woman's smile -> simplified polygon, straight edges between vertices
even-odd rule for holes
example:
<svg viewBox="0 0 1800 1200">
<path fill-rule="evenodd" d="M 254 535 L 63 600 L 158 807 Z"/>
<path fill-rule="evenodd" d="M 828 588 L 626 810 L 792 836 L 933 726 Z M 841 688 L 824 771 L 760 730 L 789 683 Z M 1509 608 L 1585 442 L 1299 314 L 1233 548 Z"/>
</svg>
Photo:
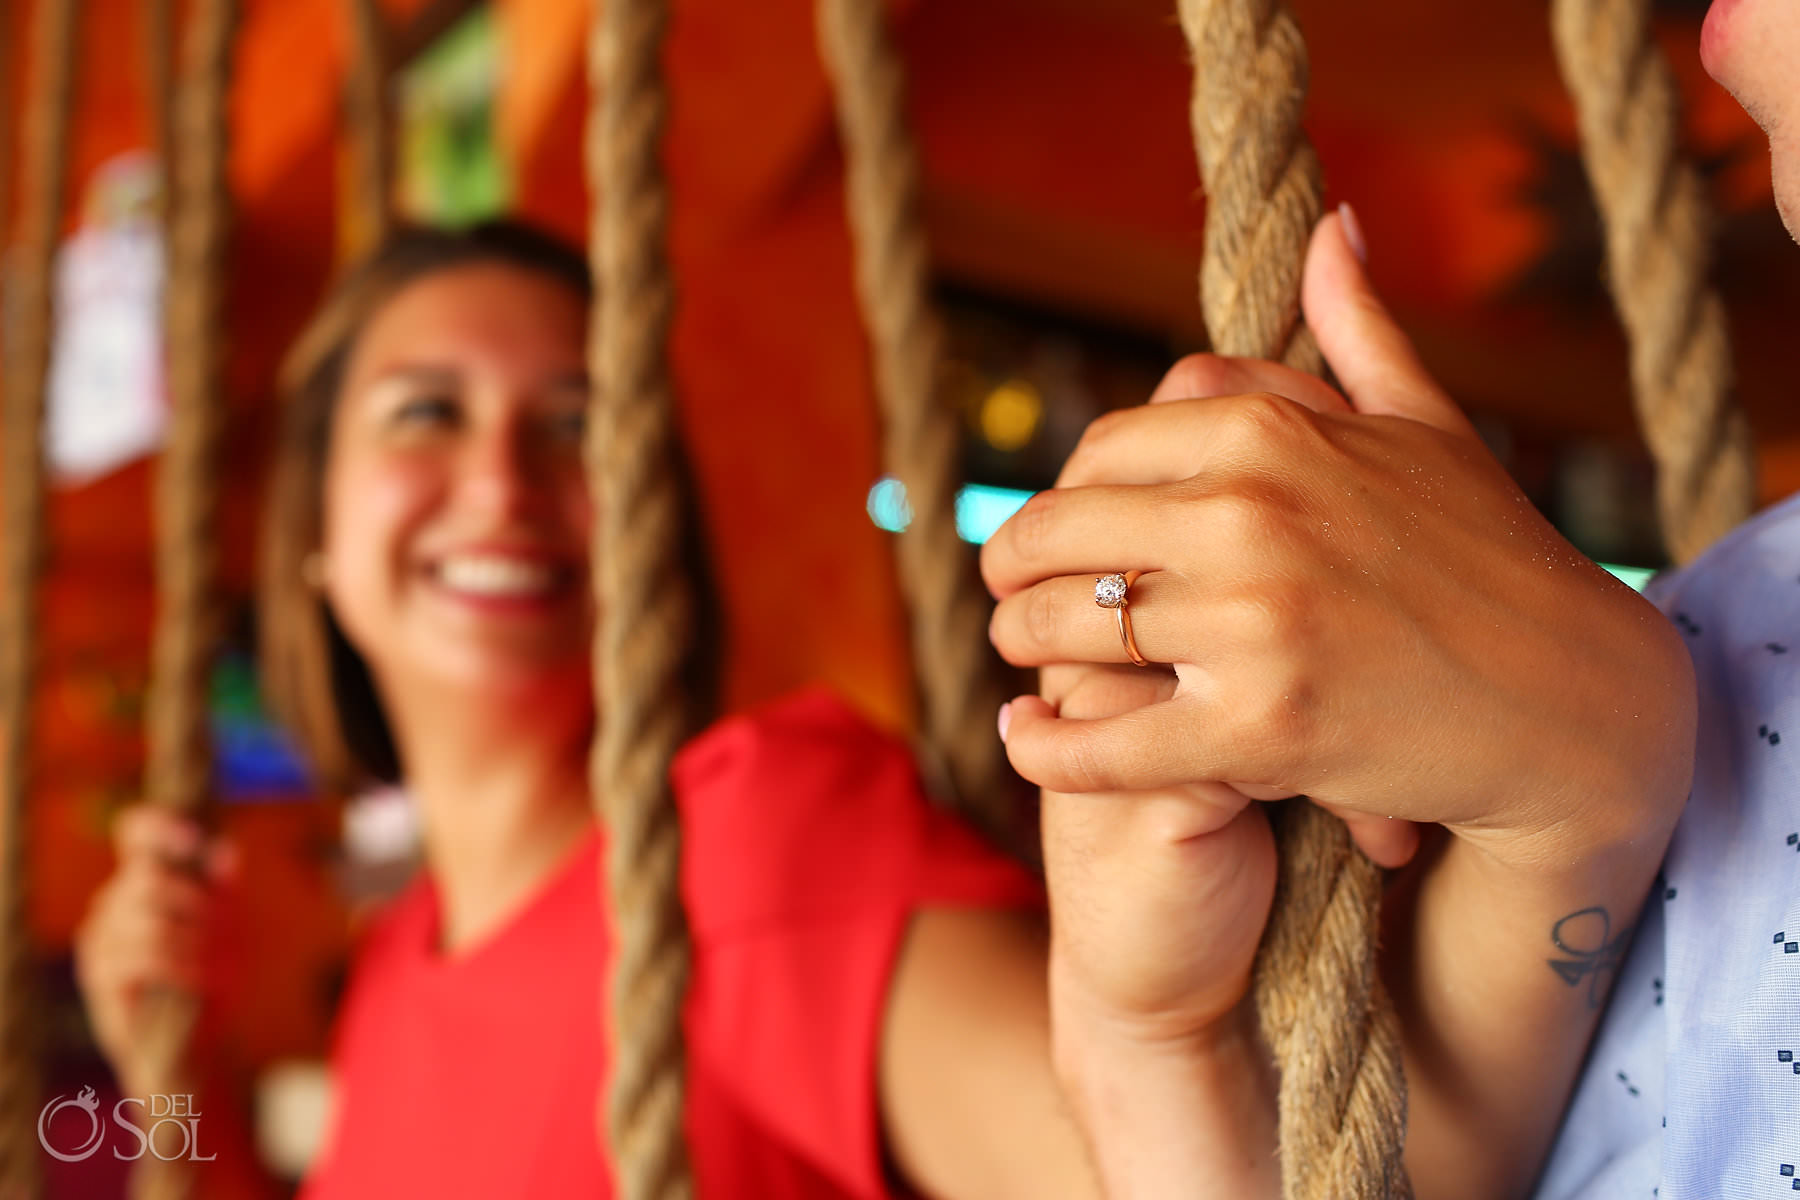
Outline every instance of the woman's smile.
<svg viewBox="0 0 1800 1200">
<path fill-rule="evenodd" d="M 572 600 L 581 583 L 576 565 L 564 557 L 541 551 L 487 547 L 468 547 L 425 562 L 424 573 L 440 593 L 476 611 L 498 615 L 545 615 Z"/>
</svg>

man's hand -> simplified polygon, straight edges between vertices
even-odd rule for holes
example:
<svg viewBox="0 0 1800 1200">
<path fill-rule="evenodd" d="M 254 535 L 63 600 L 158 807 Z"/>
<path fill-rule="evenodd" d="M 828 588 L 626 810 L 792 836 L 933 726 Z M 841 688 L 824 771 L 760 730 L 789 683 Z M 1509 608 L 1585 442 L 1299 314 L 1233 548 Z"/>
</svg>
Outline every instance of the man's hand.
<svg viewBox="0 0 1800 1200">
<path fill-rule="evenodd" d="M 1354 410 L 1321 382 L 1274 365 L 1202 356 L 1179 363 L 1159 390 L 1160 403 L 1110 414 L 1091 426 L 1054 490 L 1035 497 L 983 548 L 983 573 L 999 602 L 990 631 L 997 648 L 1016 665 L 1125 662 L 1113 622 L 1091 600 L 1095 575 L 1140 569 L 1130 608 L 1142 653 L 1173 668 L 1177 686 L 1157 704 L 1097 719 L 1056 719 L 1029 705 L 1014 714 L 1007 747 L 1015 767 L 1039 785 L 1068 792 L 1136 790 L 1227 780 L 1255 798 L 1303 793 L 1341 813 L 1442 823 L 1512 864 L 1551 863 L 1673 821 L 1684 793 L 1693 723 L 1691 669 L 1677 635 L 1651 606 L 1577 552 L 1535 510 L 1431 378 L 1373 293 L 1335 218 L 1316 233 L 1305 278 L 1306 315 Z"/>
</svg>

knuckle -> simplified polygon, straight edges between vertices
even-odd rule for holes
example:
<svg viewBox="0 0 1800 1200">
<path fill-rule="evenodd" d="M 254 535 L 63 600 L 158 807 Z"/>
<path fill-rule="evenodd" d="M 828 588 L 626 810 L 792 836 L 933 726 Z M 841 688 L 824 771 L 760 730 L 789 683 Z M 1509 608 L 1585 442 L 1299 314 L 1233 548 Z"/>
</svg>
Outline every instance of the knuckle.
<svg viewBox="0 0 1800 1200">
<path fill-rule="evenodd" d="M 1054 489 L 1047 489 L 1032 496 L 1017 512 L 1010 523 L 1013 549 L 1020 560 L 1028 566 L 1041 562 L 1049 556 L 1055 539 L 1055 523 L 1060 507 L 1060 497 Z"/>
<path fill-rule="evenodd" d="M 1236 384 L 1240 374 L 1230 360 L 1212 353 L 1196 353 L 1182 358 L 1168 371 L 1157 391 L 1157 398 L 1163 401 L 1182 398 L 1212 398 L 1230 394 L 1238 389 Z"/>
<path fill-rule="evenodd" d="M 1232 407 L 1232 417 L 1244 435 L 1266 443 L 1276 443 L 1306 426 L 1310 414 L 1304 407 L 1270 391 L 1254 391 L 1238 397 Z"/>
<path fill-rule="evenodd" d="M 1215 536 L 1232 545 L 1266 548 L 1272 544 L 1277 531 L 1277 506 L 1264 488 L 1248 484 L 1240 485 L 1207 498 L 1205 502 L 1209 523 Z"/>
<path fill-rule="evenodd" d="M 1317 416 L 1302 405 L 1272 392 L 1257 391 L 1232 398 L 1221 422 L 1218 436 L 1226 453 L 1243 460 L 1261 460 L 1289 457 L 1301 452 L 1318 439 Z"/>
<path fill-rule="evenodd" d="M 1040 654 L 1051 649 L 1056 645 L 1059 626 L 1059 614 L 1056 599 L 1050 588 L 1041 587 L 1034 589 L 1025 607 L 1023 635 L 1026 649 L 1034 654 Z"/>
<path fill-rule="evenodd" d="M 1134 409 L 1115 409 L 1103 413 L 1088 423 L 1066 460 L 1058 478 L 1059 486 L 1073 486 L 1090 480 L 1127 427 Z"/>
</svg>

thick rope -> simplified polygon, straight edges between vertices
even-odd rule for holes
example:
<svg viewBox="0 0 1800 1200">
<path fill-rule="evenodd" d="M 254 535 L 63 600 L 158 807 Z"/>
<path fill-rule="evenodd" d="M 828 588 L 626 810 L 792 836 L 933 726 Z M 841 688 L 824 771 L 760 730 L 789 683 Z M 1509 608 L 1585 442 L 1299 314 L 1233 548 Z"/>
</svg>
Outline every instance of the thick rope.
<svg viewBox="0 0 1800 1200">
<path fill-rule="evenodd" d="M 5 720 L 0 752 L 0 1200 L 32 1200 L 41 1194 L 43 1159 L 35 1128 L 41 1097 L 42 1005 L 28 918 L 28 837 L 32 700 L 39 635 L 37 585 L 42 564 L 46 504 L 41 446 L 51 348 L 55 253 L 65 208 L 75 52 L 76 10 L 75 0 L 39 0 L 31 45 L 32 88 L 20 138 L 26 166 L 21 179 L 21 247 L 17 261 L 6 263 L 4 428 L 0 430 L 0 501 L 4 506 L 0 543 L 0 716 Z"/>
<path fill-rule="evenodd" d="M 351 54 L 345 82 L 344 107 L 350 142 L 350 174 L 342 247 L 351 262 L 359 260 L 384 241 L 392 222 L 392 191 L 394 172 L 394 109 L 389 81 L 390 39 L 378 0 L 343 0 L 351 35 Z"/>
<path fill-rule="evenodd" d="M 1322 172 L 1315 152 L 1299 126 L 1308 87 L 1308 56 L 1302 33 L 1292 15 L 1275 0 L 1178 0 L 1179 15 L 1196 64 L 1190 118 L 1208 202 L 1200 283 L 1201 310 L 1213 345 L 1219 353 L 1274 358 L 1316 374 L 1322 371 L 1322 358 L 1300 319 L 1300 281 L 1308 239 L 1322 212 Z"/>
<path fill-rule="evenodd" d="M 146 801 L 190 814 L 203 813 L 212 784 L 208 712 L 210 674 L 221 627 L 218 581 L 220 447 L 227 413 L 222 385 L 224 264 L 229 210 L 226 114 L 237 0 L 197 0 L 183 49 L 182 79 L 174 107 L 173 195 L 169 279 L 165 295 L 171 423 L 156 475 L 157 613 L 147 711 Z M 157 993 L 144 1049 L 156 1092 L 192 1091 L 186 1055 L 198 1013 L 198 997 L 172 990 Z M 133 1175 L 133 1195 L 140 1200 L 166 1200 L 195 1194 L 189 1165 L 145 1155 Z"/>
<path fill-rule="evenodd" d="M 600 719 L 591 772 L 593 792 L 607 834 L 605 876 L 615 933 L 609 997 L 612 1038 L 606 1128 L 620 1200 L 682 1200 L 693 1193 L 683 1134 L 685 1056 L 680 1015 L 690 969 L 691 945 L 679 888 L 681 839 L 668 768 L 695 715 L 686 677 L 695 642 L 696 599 L 681 557 L 686 499 L 679 473 L 675 399 L 668 350 L 675 295 L 667 258 L 669 199 L 660 153 L 668 103 L 661 59 L 668 19 L 668 0 L 609 0 L 599 8 L 590 39 L 591 106 L 586 143 L 588 176 L 598 203 L 589 236 L 599 296 L 589 349 L 596 396 L 586 466 L 598 516 L 592 551 L 599 624 L 594 659 Z"/>
<path fill-rule="evenodd" d="M 1342 823 L 1302 800 L 1286 806 L 1277 824 L 1280 870 L 1274 906 L 1257 963 L 1255 989 L 1264 1033 L 1281 1073 L 1278 1106 L 1284 1196 L 1291 1200 L 1379 1200 L 1411 1194 L 1401 1158 L 1405 1131 L 1405 1090 L 1397 1016 L 1375 969 L 1382 885 L 1379 870 L 1354 848 Z M 1299 124 L 1309 79 L 1306 46 L 1293 16 L 1276 0 L 1179 0 L 1179 12 L 1196 67 L 1191 123 L 1209 200 L 1201 281 L 1203 314 L 1219 353 L 1275 358 L 1318 372 L 1322 364 L 1315 344 L 1299 323 L 1299 292 L 1306 247 L 1322 208 L 1319 163 Z"/>
<path fill-rule="evenodd" d="M 1706 280 L 1714 221 L 1704 183 L 1679 152 L 1678 90 L 1651 32 L 1649 0 L 1553 0 L 1551 24 L 1563 74 L 1575 101 L 1585 162 L 1605 227 L 1607 261 L 1612 291 L 1630 342 L 1631 371 L 1640 426 L 1659 469 L 1658 505 L 1666 545 L 1676 562 L 1688 562 L 1751 513 L 1754 495 L 1754 462 L 1748 424 L 1733 402 L 1731 354 L 1723 304 Z"/>
<path fill-rule="evenodd" d="M 0 4 L 0 296 L 6 292 L 5 273 L 9 268 L 4 251 L 11 247 L 15 144 L 15 107 L 13 101 L 13 67 L 16 5 Z M 3 370 L 4 355 L 0 353 L 0 370 Z"/>
<path fill-rule="evenodd" d="M 174 0 L 145 0 L 142 12 L 144 21 L 142 47 L 148 108 L 151 116 L 153 145 L 157 157 L 159 182 L 157 199 L 159 216 L 164 232 L 166 253 L 173 188 L 173 165 L 175 154 L 172 66 L 174 15 Z"/>
<path fill-rule="evenodd" d="M 909 613 L 912 653 L 925 745 L 942 778 L 933 781 L 966 815 L 1004 842 L 1014 841 L 1020 830 L 1011 802 L 1019 793 L 1001 744 L 991 733 L 992 715 L 1009 695 L 986 633 L 992 605 L 979 580 L 974 558 L 958 537 L 955 506 L 961 471 L 960 423 L 938 392 L 944 333 L 929 296 L 929 257 L 921 201 L 921 166 L 905 111 L 903 64 L 894 46 L 881 0 L 819 0 L 816 11 L 822 56 L 836 92 L 837 120 L 846 158 L 847 205 L 854 242 L 858 296 L 871 344 L 886 471 L 903 484 L 913 517 L 908 530 L 896 540 L 897 570 Z"/>
</svg>

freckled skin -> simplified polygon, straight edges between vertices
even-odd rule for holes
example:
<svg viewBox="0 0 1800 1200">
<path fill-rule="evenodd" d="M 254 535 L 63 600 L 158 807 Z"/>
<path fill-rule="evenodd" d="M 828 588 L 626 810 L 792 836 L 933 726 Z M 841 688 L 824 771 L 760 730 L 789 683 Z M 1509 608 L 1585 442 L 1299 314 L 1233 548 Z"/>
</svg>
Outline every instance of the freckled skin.
<svg viewBox="0 0 1800 1200">
<path fill-rule="evenodd" d="M 1800 5 L 1790 0 L 1714 0 L 1702 36 L 1701 55 L 1708 72 L 1733 94 L 1768 135 L 1772 151 L 1775 200 L 1790 233 L 1800 238 Z"/>
</svg>

